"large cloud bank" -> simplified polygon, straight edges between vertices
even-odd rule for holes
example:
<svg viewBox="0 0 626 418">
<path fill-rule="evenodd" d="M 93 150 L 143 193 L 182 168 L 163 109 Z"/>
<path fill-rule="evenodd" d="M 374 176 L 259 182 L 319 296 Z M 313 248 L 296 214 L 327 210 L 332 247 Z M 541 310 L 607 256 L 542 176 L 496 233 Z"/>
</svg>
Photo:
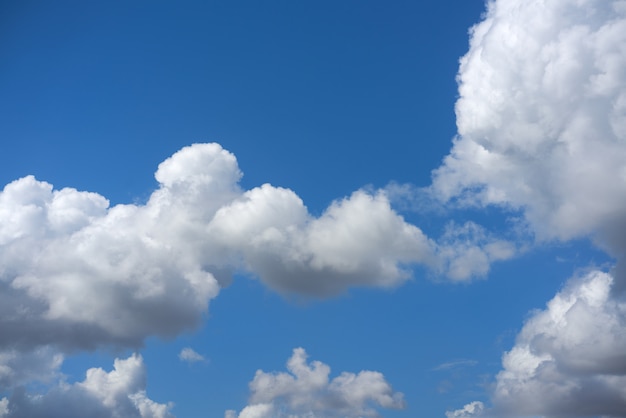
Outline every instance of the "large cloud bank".
<svg viewBox="0 0 626 418">
<path fill-rule="evenodd" d="M 496 0 L 489 3 L 485 19 L 471 30 L 470 50 L 462 59 L 458 77 L 460 97 L 456 105 L 458 133 L 451 153 L 434 173 L 432 190 L 442 201 L 477 207 L 494 205 L 523 214 L 527 228 L 539 240 L 566 240 L 588 236 L 617 259 L 617 267 L 611 272 L 592 271 L 571 280 L 543 311 L 537 312 L 527 321 L 514 346 L 503 358 L 503 370 L 496 378 L 492 410 L 477 402 L 448 413 L 448 417 L 491 416 L 626 416 L 626 317 L 624 257 L 626 246 L 626 2 L 601 0 L 553 1 Z"/>
<path fill-rule="evenodd" d="M 288 372 L 268 373 L 258 369 L 250 385 L 251 395 L 249 404 L 238 414 L 232 410 L 226 411 L 225 418 L 339 418 L 378 417 L 377 408 L 386 408 L 399 409 L 404 407 L 403 394 L 394 391 L 381 373 L 372 371 L 362 371 L 357 374 L 345 372 L 330 380 L 330 367 L 316 360 L 307 364 L 307 356 L 304 349 L 296 348 L 287 363 Z"/>
</svg>

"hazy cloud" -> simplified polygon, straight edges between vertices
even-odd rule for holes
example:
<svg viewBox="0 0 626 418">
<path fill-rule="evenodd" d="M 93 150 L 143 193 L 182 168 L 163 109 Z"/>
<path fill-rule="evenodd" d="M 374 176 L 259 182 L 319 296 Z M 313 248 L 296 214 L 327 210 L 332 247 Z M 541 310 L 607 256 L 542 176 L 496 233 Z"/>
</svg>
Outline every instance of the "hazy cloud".
<svg viewBox="0 0 626 418">
<path fill-rule="evenodd" d="M 50 381 L 58 376 L 59 369 L 64 359 L 62 354 L 48 346 L 43 346 L 28 350 L 22 351 L 14 349 L 7 349 L 0 352 L 0 389 L 5 389 L 26 384 L 33 381 L 46 382 Z"/>
<path fill-rule="evenodd" d="M 4 398 L 0 399 L 0 418 L 3 418 L 7 416 L 9 412 L 8 407 L 8 402 L 9 402 L 7 398 Z"/>
<path fill-rule="evenodd" d="M 464 359 L 456 360 L 443 363 L 433 368 L 432 370 L 435 371 L 449 370 L 458 368 L 475 366 L 478 362 L 476 360 Z"/>
<path fill-rule="evenodd" d="M 226 418 L 285 418 L 378 417 L 377 408 L 399 409 L 404 407 L 403 394 L 395 392 L 380 372 L 362 371 L 357 374 L 345 372 L 330 380 L 330 366 L 318 361 L 307 363 L 307 356 L 304 349 L 296 348 L 287 363 L 288 373 L 282 372 L 268 373 L 258 370 L 250 385 L 251 394 L 250 403 L 237 415 L 235 411 L 230 410 L 225 413 Z"/>
<path fill-rule="evenodd" d="M 204 356 L 198 353 L 194 350 L 191 348 L 187 347 L 182 349 L 178 356 L 181 361 L 184 361 L 190 363 L 205 362 L 207 361 Z"/>
<path fill-rule="evenodd" d="M 468 281 L 473 278 L 486 276 L 494 262 L 509 259 L 517 254 L 518 250 L 513 243 L 490 235 L 483 227 L 472 222 L 467 222 L 461 226 L 452 222 L 447 225 L 444 235 L 437 241 L 437 250 L 439 270 L 445 277 L 454 281 Z"/>
</svg>

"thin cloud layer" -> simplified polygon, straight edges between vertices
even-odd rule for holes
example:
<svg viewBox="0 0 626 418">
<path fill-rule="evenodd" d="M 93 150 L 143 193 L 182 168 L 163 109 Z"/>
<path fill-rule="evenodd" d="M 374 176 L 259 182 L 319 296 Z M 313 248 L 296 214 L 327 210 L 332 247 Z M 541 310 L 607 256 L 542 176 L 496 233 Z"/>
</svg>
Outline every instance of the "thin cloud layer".
<svg viewBox="0 0 626 418">
<path fill-rule="evenodd" d="M 158 403 L 148 398 L 145 389 L 145 369 L 141 355 L 134 355 L 126 359 L 115 359 L 114 368 L 110 373 L 98 368 L 88 369 L 84 381 L 71 384 L 60 382 L 44 394 L 30 394 L 23 389 L 16 390 L 9 399 L 3 398 L 0 402 L 0 418 L 21 418 L 25 417 L 34 418 L 82 418 L 86 417 L 103 418 L 173 418 L 169 411 L 172 405 Z"/>
<path fill-rule="evenodd" d="M 623 290 L 626 286 L 624 259 L 626 252 L 626 86 L 626 2 L 620 1 L 583 0 L 574 2 L 565 0 L 549 1 L 496 0 L 489 3 L 484 20 L 472 29 L 469 52 L 462 58 L 458 77 L 460 97 L 456 106 L 458 134 L 450 154 L 433 174 L 432 193 L 442 201 L 480 208 L 491 204 L 522 214 L 531 233 L 539 240 L 566 240 L 588 236 L 617 259 L 617 267 L 610 273 L 596 271 L 572 281 L 549 303 L 547 309 L 534 314 L 519 334 L 515 347 L 503 356 L 503 370 L 497 376 L 491 410 L 476 402 L 448 413 L 449 417 L 484 416 L 626 416 L 626 320 Z"/>
<path fill-rule="evenodd" d="M 447 225 L 444 233 L 437 243 L 437 250 L 439 265 L 439 271 L 449 279 L 456 282 L 467 281 L 479 277 L 486 277 L 491 265 L 495 262 L 509 259 L 515 256 L 519 251 L 515 244 L 509 241 L 492 236 L 481 226 L 473 222 L 467 222 L 461 225 L 452 222 Z"/>
<path fill-rule="evenodd" d="M 312 418 L 335 418 L 379 417 L 378 408 L 400 409 L 404 407 L 403 393 L 395 392 L 380 372 L 362 371 L 357 374 L 345 372 L 330 380 L 330 367 L 318 361 L 307 363 L 307 356 L 304 349 L 296 348 L 287 363 L 288 373 L 282 372 L 268 373 L 258 370 L 250 385 L 251 394 L 250 403 L 238 414 L 232 410 L 226 411 L 225 418 Z"/>
<path fill-rule="evenodd" d="M 194 363 L 199 363 L 197 362 L 203 363 L 207 362 L 204 356 L 198 353 L 190 347 L 187 347 L 182 349 L 178 356 L 180 360 L 189 363 L 189 364 Z"/>
</svg>

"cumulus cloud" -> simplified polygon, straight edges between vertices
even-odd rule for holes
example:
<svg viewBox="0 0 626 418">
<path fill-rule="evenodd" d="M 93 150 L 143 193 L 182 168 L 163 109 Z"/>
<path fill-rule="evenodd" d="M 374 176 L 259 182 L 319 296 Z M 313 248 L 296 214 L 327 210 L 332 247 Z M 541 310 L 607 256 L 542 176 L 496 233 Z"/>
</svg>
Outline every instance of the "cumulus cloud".
<svg viewBox="0 0 626 418">
<path fill-rule="evenodd" d="M 51 345 L 63 350 L 90 349 L 103 345 L 138 346 L 148 335 L 172 336 L 197 325 L 208 306 L 235 269 L 247 268 L 276 290 L 323 296 L 338 293 L 350 286 L 364 285 L 388 287 L 400 284 L 410 276 L 407 265 L 432 259 L 431 244 L 418 228 L 408 224 L 392 210 L 383 193 L 371 194 L 360 192 L 332 204 L 320 218 L 313 218 L 297 195 L 289 190 L 266 185 L 243 192 L 237 184 L 241 174 L 234 156 L 216 144 L 197 144 L 181 150 L 159 165 L 155 177 L 161 184 L 144 205 L 120 205 L 109 207 L 108 201 L 100 195 L 68 188 L 56 191 L 50 184 L 28 176 L 8 184 L 0 194 L 0 348 L 29 349 Z"/>
<path fill-rule="evenodd" d="M 502 413 L 518 415 L 573 416 L 605 415 L 626 417 L 626 328 L 626 301 L 611 298 L 612 275 L 594 270 L 581 278 L 575 278 L 547 304 L 546 309 L 535 313 L 526 323 L 517 338 L 516 345 L 503 356 L 503 370 L 498 374 L 493 399 L 496 409 Z"/>
<path fill-rule="evenodd" d="M 110 373 L 98 368 L 88 369 L 84 381 L 71 384 L 61 382 L 43 394 L 30 394 L 23 388 L 14 391 L 9 399 L 5 398 L 0 402 L 0 417 L 7 418 L 19 418 L 23 417 L 42 418 L 82 418 L 87 416 L 98 418 L 174 418 L 169 412 L 172 405 L 158 403 L 148 398 L 145 389 L 145 368 L 141 356 L 133 355 L 126 359 L 115 359 L 114 368 Z"/>
<path fill-rule="evenodd" d="M 493 204 L 523 210 L 528 223 L 539 239 L 567 239 L 593 234 L 616 225 L 623 227 L 626 207 L 626 97 L 626 12 L 622 1 L 586 0 L 573 2 L 564 0 L 528 2 L 517 0 L 497 0 L 489 3 L 485 20 L 472 29 L 469 52 L 462 58 L 458 77 L 460 97 L 456 105 L 458 133 L 451 153 L 434 173 L 433 190 L 443 200 L 455 199 L 463 204 L 480 205 Z"/>
<path fill-rule="evenodd" d="M 58 354 L 104 346 L 139 347 L 148 336 L 172 337 L 199 325 L 211 302 L 236 271 L 247 271 L 278 292 L 320 297 L 336 295 L 353 286 L 396 287 L 410 278 L 414 264 L 421 264 L 459 281 L 486 274 L 490 262 L 507 257 L 510 251 L 505 244 L 491 240 L 475 226 L 462 226 L 460 233 L 447 232 L 441 245 L 426 237 L 419 228 L 406 222 L 391 206 L 387 191 L 359 191 L 333 202 L 318 218 L 311 215 L 300 198 L 291 190 L 266 184 L 244 191 L 238 185 L 242 175 L 234 155 L 214 144 L 196 144 L 182 149 L 160 164 L 154 176 L 160 185 L 144 204 L 121 204 L 110 207 L 108 200 L 99 194 L 68 188 L 57 190 L 49 183 L 28 176 L 8 183 L 0 193 L 0 385 L 17 386 L 29 375 L 46 376 L 58 366 Z M 42 354 L 47 349 L 48 361 L 31 361 Z M 15 364 L 29 364 L 18 373 Z"/>
<path fill-rule="evenodd" d="M 407 223 L 392 208 L 383 192 L 371 194 L 359 190 L 345 199 L 336 201 L 318 218 L 312 218 L 297 195 L 290 190 L 274 187 L 267 184 L 246 192 L 237 200 L 219 210 L 208 228 L 210 233 L 226 248 L 233 252 L 242 252 L 247 268 L 256 273 L 269 286 L 281 292 L 294 292 L 322 296 L 340 293 L 350 286 L 363 285 L 385 287 L 397 286 L 410 277 L 409 265 L 416 263 L 432 263 L 434 259 L 433 243 L 416 227 Z"/>
<path fill-rule="evenodd" d="M 52 185 L 28 175 L 7 185 L 0 194 L 0 347 L 27 349 L 50 345 L 62 350 L 91 349 L 102 345 L 139 346 L 148 335 L 172 336 L 197 325 L 221 287 L 229 282 L 233 270 L 247 269 L 276 291 L 321 296 L 336 295 L 352 286 L 393 287 L 411 278 L 411 265 L 426 264 L 457 280 L 484 274 L 491 261 L 507 257 L 510 251 L 503 243 L 489 242 L 473 226 L 472 241 L 448 234 L 440 247 L 393 210 L 385 191 L 359 191 L 332 203 L 320 217 L 311 216 L 301 199 L 291 190 L 265 184 L 244 192 L 238 185 L 241 174 L 234 156 L 216 144 L 197 144 L 184 148 L 160 164 L 155 176 L 160 185 L 145 204 L 110 205 L 106 199 L 98 194 L 67 188 L 55 190 Z"/>
<path fill-rule="evenodd" d="M 584 0 L 574 2 L 565 0 L 547 1 L 491 0 L 483 21 L 472 28 L 469 51 L 461 60 L 458 76 L 459 96 L 456 106 L 458 133 L 450 154 L 433 174 L 432 194 L 442 201 L 478 208 L 493 205 L 522 214 L 529 231 L 539 240 L 565 240 L 588 237 L 616 258 L 618 263 L 612 273 L 593 272 L 582 278 L 573 280 L 548 305 L 546 310 L 534 314 L 524 327 L 514 348 L 503 356 L 503 371 L 497 376 L 492 411 L 483 411 L 474 402 L 448 416 L 589 416 L 594 415 L 625 416 L 626 323 L 624 313 L 626 232 L 626 2 L 620 1 Z M 478 265 L 479 256 L 468 259 L 469 265 Z M 457 257 L 454 262 L 463 264 L 464 257 Z"/>
<path fill-rule="evenodd" d="M 288 373 L 283 372 L 267 373 L 258 369 L 250 385 L 251 394 L 250 403 L 238 414 L 232 410 L 226 411 L 225 418 L 267 418 L 288 417 L 292 418 L 339 417 L 347 418 L 354 417 L 378 417 L 377 408 L 399 409 L 404 407 L 403 393 L 395 392 L 380 372 L 362 371 L 357 374 L 345 372 L 330 380 L 330 367 L 318 361 L 307 363 L 307 356 L 304 349 L 296 348 L 287 363 Z"/>
<path fill-rule="evenodd" d="M 190 363 L 205 362 L 207 361 L 204 356 L 198 353 L 190 347 L 187 347 L 182 349 L 178 356 L 180 360 L 186 362 Z"/>
<path fill-rule="evenodd" d="M 591 271 L 581 277 L 573 277 L 567 284 L 547 305 L 545 309 L 535 312 L 526 322 L 518 336 L 514 347 L 504 355 L 502 361 L 503 369 L 497 375 L 491 400 L 493 404 L 492 408 L 475 408 L 476 402 L 466 405 L 463 409 L 448 413 L 448 417 L 479 417 L 534 416 L 557 417 L 591 416 L 626 417 L 626 310 L 626 301 L 611 297 L 611 289 L 614 279 L 610 274 L 598 271 Z"/>
<path fill-rule="evenodd" d="M 474 401 L 464 406 L 463 408 L 453 411 L 446 412 L 446 418 L 469 418 L 473 417 L 480 416 L 485 409 L 483 403 L 479 401 Z"/>
</svg>

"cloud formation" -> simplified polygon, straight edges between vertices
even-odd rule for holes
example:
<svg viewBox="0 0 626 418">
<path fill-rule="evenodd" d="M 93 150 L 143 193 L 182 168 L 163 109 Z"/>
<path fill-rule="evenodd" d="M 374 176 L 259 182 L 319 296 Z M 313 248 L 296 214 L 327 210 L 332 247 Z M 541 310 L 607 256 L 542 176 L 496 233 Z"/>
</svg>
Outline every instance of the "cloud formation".
<svg viewBox="0 0 626 418">
<path fill-rule="evenodd" d="M 446 418 L 469 418 L 473 417 L 480 416 L 484 410 L 484 404 L 478 401 L 474 401 L 464 406 L 463 408 L 453 411 L 446 412 Z"/>
<path fill-rule="evenodd" d="M 234 270 L 248 270 L 276 291 L 322 297 L 340 293 L 352 286 L 394 287 L 411 278 L 411 265 L 423 264 L 457 281 L 485 274 L 491 261 L 509 257 L 513 253 L 508 244 L 487 239 L 478 226 L 467 224 L 446 233 L 440 246 L 393 210 L 385 191 L 355 191 L 351 196 L 335 201 L 317 218 L 310 215 L 303 202 L 293 191 L 267 184 L 243 192 L 238 183 L 242 175 L 234 156 L 217 144 L 197 144 L 184 148 L 160 164 L 155 176 L 160 185 L 145 204 L 122 204 L 111 207 L 103 196 L 70 188 L 55 190 L 52 185 L 28 175 L 7 185 L 0 194 L 0 351 L 6 359 L 12 350 L 30 351 L 43 347 L 60 352 L 82 349 L 92 349 L 105 345 L 138 347 L 147 336 L 169 337 L 198 326 L 210 302 L 229 281 Z"/>
<path fill-rule="evenodd" d="M 232 410 L 226 411 L 225 418 L 323 418 L 336 418 L 378 417 L 377 408 L 400 409 L 404 407 L 403 393 L 395 392 L 381 373 L 372 371 L 362 371 L 357 374 L 345 372 L 329 381 L 330 367 L 318 361 L 307 363 L 307 356 L 304 349 L 296 348 L 287 363 L 288 373 L 282 372 L 268 373 L 258 370 L 250 384 L 251 395 L 249 404 L 238 414 Z"/>
<path fill-rule="evenodd" d="M 447 278 L 453 281 L 468 281 L 473 278 L 486 276 L 494 262 L 509 259 L 516 255 L 519 251 L 515 244 L 509 241 L 492 236 L 481 226 L 473 222 L 467 222 L 461 225 L 451 222 L 447 226 L 444 233 L 437 243 L 437 251 L 439 266 L 439 272 Z"/>
<path fill-rule="evenodd" d="M 515 346 L 503 356 L 503 369 L 497 376 L 493 402 L 499 412 L 517 415 L 584 416 L 600 415 L 611 416 L 626 416 L 626 313 L 626 301 L 610 298 L 613 277 L 603 272 L 593 271 L 580 278 L 575 278 L 547 304 L 546 309 L 535 313 L 525 324 L 517 339 Z"/>
<path fill-rule="evenodd" d="M 425 236 L 419 228 L 406 222 L 392 207 L 385 191 L 359 191 L 332 203 L 318 218 L 311 215 L 300 198 L 291 190 L 266 184 L 244 191 L 238 185 L 242 175 L 234 155 L 215 144 L 194 144 L 182 149 L 160 164 L 154 176 L 160 185 L 144 204 L 121 204 L 111 207 L 105 196 L 69 188 L 55 190 L 52 185 L 29 176 L 10 182 L 0 193 L 0 387 L 13 388 L 30 380 L 53 379 L 66 353 L 103 347 L 140 347 L 148 336 L 172 337 L 199 326 L 211 301 L 230 280 L 234 271 L 248 271 L 275 291 L 317 297 L 334 296 L 353 286 L 396 287 L 411 278 L 414 264 L 429 266 L 436 273 L 458 281 L 486 275 L 490 262 L 513 255 L 510 245 L 490 238 L 476 224 L 451 225 L 439 244 Z M 180 358 L 190 362 L 199 357 L 183 351 Z"/>
<path fill-rule="evenodd" d="M 238 185 L 241 174 L 234 156 L 216 144 L 197 144 L 181 150 L 160 164 L 155 176 L 161 185 L 144 205 L 118 205 L 111 207 L 103 196 L 69 188 L 54 190 L 50 184 L 28 176 L 8 184 L 0 194 L 0 351 L 4 360 L 17 350 L 29 352 L 41 347 L 60 350 L 91 349 L 104 345 L 139 346 L 147 336 L 172 336 L 198 325 L 209 304 L 236 269 L 249 269 L 275 290 L 323 296 L 339 293 L 350 286 L 365 285 L 386 287 L 398 285 L 410 277 L 409 264 L 432 259 L 431 244 L 418 228 L 408 224 L 393 211 L 382 193 L 371 195 L 361 191 L 335 203 L 318 219 L 311 217 L 300 199 L 292 191 L 267 185 L 243 192 Z M 4 368 L 12 366 L 3 360 Z"/>
<path fill-rule="evenodd" d="M 39 418 L 82 418 L 86 417 L 103 418 L 173 418 L 169 411 L 173 405 L 157 403 L 147 397 L 145 389 L 146 383 L 145 369 L 141 355 L 133 355 L 126 359 L 116 359 L 114 363 L 114 369 L 108 373 L 102 369 L 96 368 L 89 369 L 84 380 L 73 384 L 61 382 L 44 394 L 29 394 L 22 388 L 14 391 L 9 399 L 3 398 L 0 402 L 0 418 L 20 418 L 24 417 Z"/>
<path fill-rule="evenodd" d="M 526 323 L 513 348 L 503 356 L 503 370 L 498 374 L 492 399 L 493 409 L 486 409 L 479 403 L 468 404 L 465 408 L 448 413 L 449 417 L 484 416 L 626 416 L 626 341 L 625 290 L 626 220 L 626 12 L 625 1 L 580 0 L 575 2 L 564 0 L 548 1 L 496 0 L 490 2 L 483 21 L 471 29 L 470 50 L 461 60 L 458 77 L 460 97 L 456 105 L 458 134 L 450 154 L 433 174 L 432 193 L 442 201 L 478 208 L 495 205 L 522 215 L 529 230 L 540 241 L 589 237 L 618 260 L 612 273 L 595 271 L 569 281 L 544 310 L 536 313 Z"/>
<path fill-rule="evenodd" d="M 191 364 L 192 363 L 205 362 L 207 361 L 204 356 L 198 353 L 190 347 L 187 347 L 182 349 L 178 356 L 180 360 Z"/>
<path fill-rule="evenodd" d="M 521 210 L 534 233 L 541 239 L 569 239 L 595 233 L 623 221 L 626 210 L 626 119 L 626 8 L 622 1 L 586 0 L 574 2 L 564 0 L 545 2 L 526 2 L 519 0 L 497 0 L 489 3 L 486 18 L 472 29 L 469 52 L 462 58 L 458 77 L 460 97 L 456 105 L 458 133 L 451 153 L 434 173 L 433 190 L 443 200 L 455 199 L 465 204 L 480 205 L 494 204 Z"/>
<path fill-rule="evenodd" d="M 514 347 L 503 356 L 503 369 L 497 376 L 491 400 L 493 404 L 491 409 L 476 408 L 477 402 L 467 405 L 463 409 L 448 413 L 448 417 L 469 417 L 544 416 L 548 417 L 571 416 L 593 416 L 626 417 L 626 300 L 610 297 L 614 278 L 609 274 L 598 271 L 591 271 L 583 276 L 572 278 L 568 283 L 547 305 L 545 309 L 535 312 L 526 322 L 518 336 Z"/>
</svg>

